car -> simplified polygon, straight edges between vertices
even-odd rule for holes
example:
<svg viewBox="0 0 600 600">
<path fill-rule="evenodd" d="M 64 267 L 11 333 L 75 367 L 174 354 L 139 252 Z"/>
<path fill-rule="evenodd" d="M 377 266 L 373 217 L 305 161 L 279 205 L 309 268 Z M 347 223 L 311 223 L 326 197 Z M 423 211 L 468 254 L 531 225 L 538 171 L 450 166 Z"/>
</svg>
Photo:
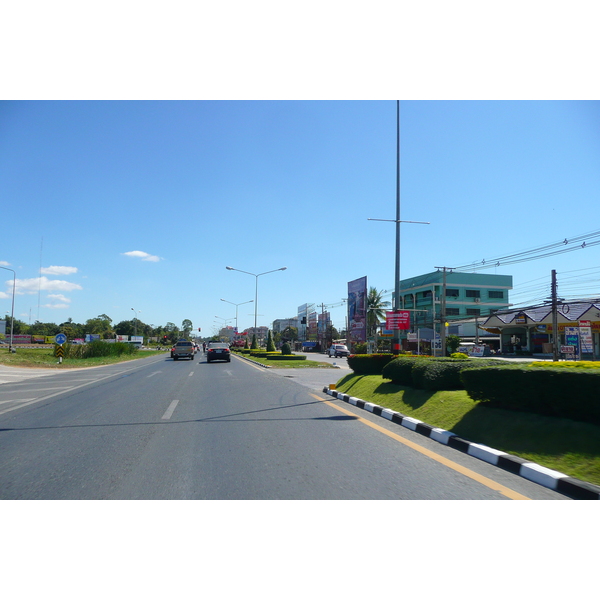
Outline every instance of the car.
<svg viewBox="0 0 600 600">
<path fill-rule="evenodd" d="M 332 344 L 328 350 L 328 356 L 337 358 L 340 357 L 347 357 L 350 353 L 347 346 L 339 344 Z"/>
<path fill-rule="evenodd" d="M 215 360 L 224 360 L 230 363 L 231 359 L 231 354 L 228 343 L 219 343 L 211 342 L 207 350 L 206 354 L 207 362 L 211 362 Z"/>
<path fill-rule="evenodd" d="M 189 341 L 184 340 L 180 340 L 171 348 L 171 358 L 176 361 L 181 357 L 188 357 L 193 361 L 196 350 L 193 343 Z"/>
</svg>

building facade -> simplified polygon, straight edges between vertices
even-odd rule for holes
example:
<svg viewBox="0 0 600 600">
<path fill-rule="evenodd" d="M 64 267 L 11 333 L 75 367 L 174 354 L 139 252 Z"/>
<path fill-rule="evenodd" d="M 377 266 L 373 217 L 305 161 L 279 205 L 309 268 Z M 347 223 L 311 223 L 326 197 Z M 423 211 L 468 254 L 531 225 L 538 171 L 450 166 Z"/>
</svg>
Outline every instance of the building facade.
<svg viewBox="0 0 600 600">
<path fill-rule="evenodd" d="M 423 339 L 427 339 L 428 332 L 435 332 L 430 338 L 442 333 L 441 327 L 447 325 L 446 334 L 458 334 L 466 341 L 477 338 L 499 347 L 499 335 L 480 330 L 479 325 L 495 311 L 508 309 L 509 305 L 509 292 L 512 288 L 512 276 L 504 275 L 454 272 L 441 270 L 400 281 L 400 309 L 411 311 L 411 334 L 423 332 Z M 403 337 L 408 338 L 408 331 Z"/>
</svg>

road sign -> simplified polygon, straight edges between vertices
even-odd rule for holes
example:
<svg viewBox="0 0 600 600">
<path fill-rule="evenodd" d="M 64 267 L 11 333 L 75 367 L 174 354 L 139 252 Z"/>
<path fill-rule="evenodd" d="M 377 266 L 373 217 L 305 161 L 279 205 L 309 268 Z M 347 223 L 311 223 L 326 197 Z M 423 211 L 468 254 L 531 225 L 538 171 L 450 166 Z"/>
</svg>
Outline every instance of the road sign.
<svg viewBox="0 0 600 600">
<path fill-rule="evenodd" d="M 61 358 L 65 357 L 64 356 L 64 350 L 62 346 L 63 345 L 58 345 L 55 350 L 55 356 Z"/>
<path fill-rule="evenodd" d="M 55 343 L 61 345 L 65 343 L 66 343 L 67 339 L 66 335 L 64 333 L 60 333 L 55 336 Z"/>
</svg>

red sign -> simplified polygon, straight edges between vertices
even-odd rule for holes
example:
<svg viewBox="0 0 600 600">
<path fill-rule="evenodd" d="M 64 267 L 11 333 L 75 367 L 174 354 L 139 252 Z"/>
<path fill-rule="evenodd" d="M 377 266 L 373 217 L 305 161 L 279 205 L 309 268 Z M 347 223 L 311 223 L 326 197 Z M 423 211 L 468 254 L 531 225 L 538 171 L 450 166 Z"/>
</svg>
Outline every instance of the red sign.
<svg viewBox="0 0 600 600">
<path fill-rule="evenodd" d="M 410 311 L 391 311 L 386 313 L 386 329 L 393 330 L 406 330 L 410 329 Z"/>
</svg>

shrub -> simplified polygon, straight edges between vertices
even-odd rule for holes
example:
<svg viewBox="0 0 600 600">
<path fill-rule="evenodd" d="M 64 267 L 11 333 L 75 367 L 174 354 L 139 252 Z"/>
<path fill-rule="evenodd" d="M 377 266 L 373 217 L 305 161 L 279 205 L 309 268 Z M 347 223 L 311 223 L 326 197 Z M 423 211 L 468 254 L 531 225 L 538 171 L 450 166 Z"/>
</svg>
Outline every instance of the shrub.
<svg viewBox="0 0 600 600">
<path fill-rule="evenodd" d="M 467 369 L 462 372 L 462 381 L 470 397 L 490 406 L 511 410 L 530 412 L 543 415 L 577 420 L 596 424 L 600 424 L 600 373 L 599 369 L 587 370 L 556 368 L 533 368 L 526 366 L 488 366 Z"/>
<path fill-rule="evenodd" d="M 413 386 L 412 373 L 412 369 L 416 361 L 419 360 L 419 357 L 399 356 L 386 364 L 382 369 L 382 378 L 389 379 L 395 384 L 407 386 Z"/>
<path fill-rule="evenodd" d="M 467 354 L 460 352 L 455 352 L 450 355 L 450 358 L 457 359 L 469 359 L 469 357 Z"/>
<path fill-rule="evenodd" d="M 285 342 L 282 346 L 281 350 L 281 354 L 284 355 L 292 355 L 291 347 L 289 343 L 287 342 Z"/>
<path fill-rule="evenodd" d="M 64 358 L 79 359 L 83 359 L 99 357 L 129 355 L 139 351 L 133 344 L 122 342 L 109 343 L 100 340 L 96 340 L 87 344 L 66 344 L 63 346 L 64 350 Z"/>
<path fill-rule="evenodd" d="M 269 354 L 266 358 L 271 361 L 272 360 L 287 360 L 291 361 L 302 360 L 306 360 L 307 357 L 304 355 L 296 355 L 294 354 L 286 355 L 279 353 L 272 353 L 274 354 Z"/>
<path fill-rule="evenodd" d="M 267 344 L 266 348 L 268 352 L 272 352 L 277 350 L 276 349 L 275 344 L 274 345 L 272 334 L 270 329 L 268 332 Z"/>
<path fill-rule="evenodd" d="M 369 375 L 374 375 L 381 374 L 384 366 L 396 357 L 392 354 L 353 354 L 348 357 L 348 365 L 356 374 Z"/>
<path fill-rule="evenodd" d="M 463 359 L 451 360 L 444 360 L 428 359 L 430 360 L 419 361 L 419 364 L 414 366 L 412 371 L 414 387 L 433 391 L 463 389 L 463 384 L 460 375 L 461 371 L 465 368 L 467 362 Z"/>
<path fill-rule="evenodd" d="M 411 357 L 403 356 L 395 359 L 386 365 L 382 371 L 382 378 L 391 379 L 394 383 L 419 389 L 436 390 L 446 390 L 463 389 L 463 383 L 460 376 L 462 370 L 469 367 L 489 365 L 498 366 L 498 362 L 490 361 L 482 361 L 478 359 L 460 358 L 456 359 L 450 358 L 438 358 L 417 356 Z"/>
</svg>

